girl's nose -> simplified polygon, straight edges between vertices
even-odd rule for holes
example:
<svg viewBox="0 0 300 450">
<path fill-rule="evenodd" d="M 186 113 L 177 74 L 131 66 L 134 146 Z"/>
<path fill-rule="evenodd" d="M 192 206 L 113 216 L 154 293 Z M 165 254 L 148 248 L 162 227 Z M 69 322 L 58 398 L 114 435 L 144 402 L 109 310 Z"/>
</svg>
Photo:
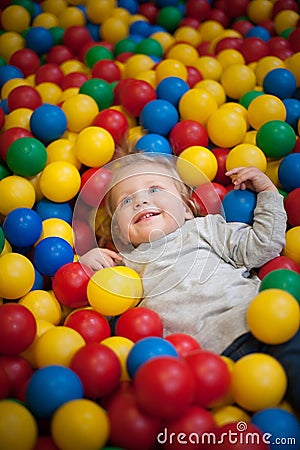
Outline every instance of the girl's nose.
<svg viewBox="0 0 300 450">
<path fill-rule="evenodd" d="M 147 205 L 149 202 L 149 197 L 146 190 L 140 190 L 142 191 L 137 191 L 134 195 L 134 208 L 139 208 L 143 206 L 143 205 Z"/>
</svg>

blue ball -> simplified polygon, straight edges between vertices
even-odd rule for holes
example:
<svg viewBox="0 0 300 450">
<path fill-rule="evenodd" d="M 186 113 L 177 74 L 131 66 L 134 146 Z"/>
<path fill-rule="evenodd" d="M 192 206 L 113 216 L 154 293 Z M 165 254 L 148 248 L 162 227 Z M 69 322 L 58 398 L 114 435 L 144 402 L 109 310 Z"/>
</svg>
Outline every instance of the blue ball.
<svg viewBox="0 0 300 450">
<path fill-rule="evenodd" d="M 178 77 L 172 76 L 164 79 L 157 84 L 156 90 L 157 98 L 165 100 L 172 103 L 176 108 L 181 98 L 190 88 L 187 82 Z"/>
<path fill-rule="evenodd" d="M 123 8 L 130 12 L 131 15 L 137 14 L 138 13 L 139 3 L 135 0 L 118 0 L 117 5 L 118 7 Z"/>
<path fill-rule="evenodd" d="M 166 138 L 161 135 L 157 134 L 149 133 L 140 138 L 136 143 L 134 147 L 135 152 L 136 151 L 140 151 L 139 150 L 147 153 L 152 152 L 157 153 L 172 154 L 172 150 L 169 142 Z"/>
<path fill-rule="evenodd" d="M 283 103 L 285 107 L 286 111 L 286 117 L 285 121 L 297 132 L 298 128 L 298 122 L 300 118 L 300 101 L 296 99 L 292 98 L 287 98 L 289 99 L 283 99 Z"/>
<path fill-rule="evenodd" d="M 256 206 L 256 201 L 257 197 L 255 193 L 251 191 L 246 189 L 247 190 L 233 190 L 227 193 L 223 199 L 222 203 L 223 209 L 223 216 L 227 222 L 240 222 L 252 225 L 254 216 L 254 210 Z"/>
<path fill-rule="evenodd" d="M 72 219 L 72 208 L 69 203 L 65 202 L 61 203 L 57 203 L 49 200 L 49 199 L 44 198 L 36 203 L 35 208 L 36 212 L 37 212 L 43 221 L 50 218 L 56 218 L 61 219 L 65 221 L 71 225 Z"/>
<path fill-rule="evenodd" d="M 129 30 L 130 36 L 131 34 L 136 35 L 140 35 L 144 37 L 149 37 L 152 32 L 152 27 L 150 23 L 145 21 L 139 20 L 137 20 L 130 25 Z"/>
<path fill-rule="evenodd" d="M 59 237 L 52 236 L 42 239 L 36 246 L 33 255 L 33 259 L 34 265 L 38 271 L 44 275 L 50 276 L 54 276 L 57 270 L 65 264 L 73 262 L 74 257 L 74 253 L 71 245 L 65 240 Z"/>
<path fill-rule="evenodd" d="M 24 78 L 24 74 L 23 73 L 20 69 L 15 66 L 7 64 L 8 65 L 1 66 L 0 69 L 0 87 L 2 87 L 5 83 L 11 79 L 18 78 Z"/>
<path fill-rule="evenodd" d="M 18 247 L 29 247 L 33 245 L 40 237 L 42 233 L 42 220 L 38 213 L 29 208 L 21 207 L 20 208 L 16 208 L 9 212 L 4 221 L 3 226 L 4 233 L 6 238 L 11 245 Z"/>
<path fill-rule="evenodd" d="M 78 375 L 73 371 L 67 367 L 55 365 L 49 365 L 35 371 L 29 380 L 26 391 L 26 405 L 36 418 L 49 419 L 60 406 L 70 401 L 83 398 L 83 385 Z"/>
<path fill-rule="evenodd" d="M 42 141 L 47 144 L 55 140 L 60 138 L 65 132 L 67 128 L 67 119 L 65 114 L 63 110 L 59 107 L 55 105 L 45 103 L 34 110 L 31 115 L 30 120 L 30 125 L 31 131 L 37 139 Z"/>
<path fill-rule="evenodd" d="M 43 275 L 35 268 L 34 267 L 35 274 L 35 278 L 34 283 L 31 289 L 31 291 L 36 290 L 43 290 L 45 285 L 45 281 Z"/>
<path fill-rule="evenodd" d="M 32 27 L 26 32 L 25 39 L 26 48 L 27 47 L 34 51 L 39 55 L 42 55 L 48 52 L 52 48 L 53 44 L 53 38 L 51 32 L 46 28 L 38 26 L 39 27 Z"/>
<path fill-rule="evenodd" d="M 281 162 L 278 169 L 278 178 L 281 185 L 285 191 L 289 192 L 295 189 L 300 187 L 300 153 L 291 153 L 284 158 Z"/>
<path fill-rule="evenodd" d="M 250 28 L 245 35 L 246 38 L 253 37 L 258 38 L 266 42 L 271 38 L 271 36 L 268 30 L 264 27 L 257 25 Z"/>
<path fill-rule="evenodd" d="M 156 99 L 149 102 L 144 106 L 141 112 L 140 117 L 140 122 L 143 128 L 150 133 L 155 133 L 160 134 L 164 136 L 168 135 L 179 119 L 179 115 L 177 110 L 175 106 L 171 103 L 165 100 L 160 99 Z"/>
<path fill-rule="evenodd" d="M 268 408 L 254 414 L 251 419 L 251 423 L 257 426 L 263 433 L 265 438 L 267 438 L 270 444 L 270 448 L 273 447 L 279 450 L 294 449 L 292 450 L 300 449 L 300 423 L 294 415 L 287 411 L 281 408 Z"/>
<path fill-rule="evenodd" d="M 146 337 L 136 342 L 129 352 L 126 363 L 128 373 L 132 379 L 136 372 L 141 365 L 151 359 L 155 357 L 162 356 L 171 356 L 178 357 L 177 351 L 173 345 L 165 339 L 158 337 Z"/>
<path fill-rule="evenodd" d="M 281 99 L 285 99 L 289 98 L 293 96 L 296 90 L 297 85 L 296 84 L 296 78 L 292 72 L 284 68 L 276 68 L 267 73 L 267 74 L 263 80 L 263 89 L 266 94 L 273 95 Z"/>
</svg>

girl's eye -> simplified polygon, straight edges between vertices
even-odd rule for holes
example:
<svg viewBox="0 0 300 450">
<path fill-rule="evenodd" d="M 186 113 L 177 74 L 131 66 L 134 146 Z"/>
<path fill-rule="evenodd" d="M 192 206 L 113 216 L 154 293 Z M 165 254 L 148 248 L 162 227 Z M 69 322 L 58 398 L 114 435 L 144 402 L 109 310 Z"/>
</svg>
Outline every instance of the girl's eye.
<svg viewBox="0 0 300 450">
<path fill-rule="evenodd" d="M 120 206 L 125 206 L 131 203 L 132 199 L 133 198 L 129 196 L 127 197 L 126 197 L 120 202 Z"/>
<path fill-rule="evenodd" d="M 160 191 L 162 189 L 158 188 L 160 187 L 154 186 L 150 188 L 149 189 L 150 194 L 151 193 L 155 193 Z"/>
</svg>

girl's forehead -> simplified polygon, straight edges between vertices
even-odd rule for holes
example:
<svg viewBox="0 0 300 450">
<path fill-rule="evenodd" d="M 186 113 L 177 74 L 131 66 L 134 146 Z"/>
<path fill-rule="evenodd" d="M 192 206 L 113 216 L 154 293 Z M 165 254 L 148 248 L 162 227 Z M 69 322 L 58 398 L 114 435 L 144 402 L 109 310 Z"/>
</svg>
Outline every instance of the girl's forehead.
<svg viewBox="0 0 300 450">
<path fill-rule="evenodd" d="M 144 163 L 139 163 L 123 167 L 120 171 L 117 172 L 115 179 L 115 181 L 120 182 L 127 179 L 134 177 L 139 177 L 137 176 L 143 177 L 147 175 L 157 176 L 161 176 L 174 177 L 174 173 L 172 172 L 171 168 L 166 167 L 163 165 L 158 163 L 142 162 Z"/>
</svg>

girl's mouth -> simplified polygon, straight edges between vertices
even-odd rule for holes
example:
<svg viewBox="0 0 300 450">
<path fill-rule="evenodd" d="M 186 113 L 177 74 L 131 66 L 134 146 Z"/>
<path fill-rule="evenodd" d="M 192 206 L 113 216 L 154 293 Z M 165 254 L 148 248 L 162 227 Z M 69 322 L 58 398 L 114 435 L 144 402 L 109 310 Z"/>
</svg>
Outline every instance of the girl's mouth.
<svg viewBox="0 0 300 450">
<path fill-rule="evenodd" d="M 153 217 L 157 216 L 161 214 L 159 211 L 150 211 L 146 212 L 144 211 L 138 215 L 134 221 L 135 224 L 139 222 L 148 220 L 152 218 Z"/>
</svg>

